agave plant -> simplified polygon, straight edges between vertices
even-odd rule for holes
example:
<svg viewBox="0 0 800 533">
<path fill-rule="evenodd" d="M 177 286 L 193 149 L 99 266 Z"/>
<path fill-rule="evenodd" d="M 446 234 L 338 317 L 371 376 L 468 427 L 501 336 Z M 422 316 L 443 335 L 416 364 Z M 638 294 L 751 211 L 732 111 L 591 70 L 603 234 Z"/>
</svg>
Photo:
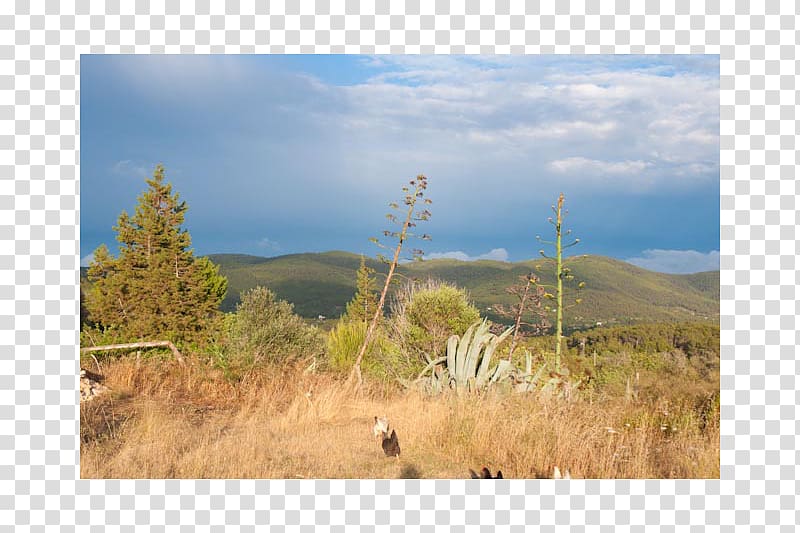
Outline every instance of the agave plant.
<svg viewBox="0 0 800 533">
<path fill-rule="evenodd" d="M 527 350 L 525 350 L 525 355 L 526 363 L 524 372 L 518 372 L 515 377 L 517 382 L 517 384 L 515 388 L 517 392 L 527 392 L 535 390 L 540 386 L 542 377 L 547 367 L 547 363 L 542 364 L 534 374 L 532 370 L 532 354 Z"/>
<path fill-rule="evenodd" d="M 492 356 L 499 346 L 513 331 L 513 327 L 509 327 L 499 335 L 491 334 L 486 319 L 470 326 L 463 336 L 452 335 L 448 340 L 446 356 L 433 360 L 429 364 L 419 375 L 414 384 L 421 387 L 427 393 L 435 395 L 451 389 L 459 393 L 466 391 L 481 391 L 501 381 L 512 381 L 515 392 L 532 392 L 550 395 L 564 399 L 570 399 L 572 391 L 576 389 L 582 380 L 570 381 L 567 369 L 562 369 L 561 373 L 547 372 L 550 367 L 546 362 L 534 371 L 532 355 L 526 349 L 526 362 L 524 371 L 516 367 L 505 358 L 492 365 Z M 423 377 L 430 371 L 430 376 Z"/>
<path fill-rule="evenodd" d="M 546 361 L 534 372 L 531 352 L 526 350 L 526 363 L 524 371 L 516 370 L 513 377 L 516 384 L 514 389 L 518 392 L 533 392 L 542 395 L 548 395 L 562 399 L 569 400 L 573 398 L 573 391 L 577 390 L 582 382 L 582 378 L 570 379 L 569 370 L 562 367 L 559 372 L 547 372 L 551 368 Z"/>
<path fill-rule="evenodd" d="M 440 358 L 432 362 L 423 374 L 433 367 L 432 375 L 423 383 L 428 392 L 436 394 L 448 389 L 454 389 L 458 392 L 482 390 L 493 384 L 508 378 L 512 374 L 513 366 L 507 359 L 500 360 L 496 365 L 492 366 L 492 356 L 501 343 L 512 333 L 512 326 L 499 335 L 491 334 L 485 318 L 482 322 L 477 322 L 469 327 L 463 336 L 453 335 L 448 339 L 446 357 Z M 436 366 L 443 362 L 446 366 Z"/>
</svg>

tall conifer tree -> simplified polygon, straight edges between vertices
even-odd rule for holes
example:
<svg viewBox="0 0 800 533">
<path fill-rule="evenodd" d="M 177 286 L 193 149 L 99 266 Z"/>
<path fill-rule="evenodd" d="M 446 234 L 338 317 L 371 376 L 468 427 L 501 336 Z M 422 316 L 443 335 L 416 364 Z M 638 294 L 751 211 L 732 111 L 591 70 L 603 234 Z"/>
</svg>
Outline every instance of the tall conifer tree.
<svg viewBox="0 0 800 533">
<path fill-rule="evenodd" d="M 374 276 L 375 270 L 367 266 L 363 254 L 361 258 L 360 266 L 357 272 L 357 291 L 353 298 L 346 306 L 345 317 L 348 320 L 367 324 L 374 314 L 378 304 L 378 295 Z"/>
<path fill-rule="evenodd" d="M 119 258 L 114 258 L 103 244 L 96 250 L 88 274 L 93 286 L 87 297 L 86 306 L 93 321 L 103 327 L 114 327 L 120 336 L 128 340 L 152 340 L 195 341 L 201 339 L 204 329 L 216 314 L 227 289 L 227 279 L 219 275 L 219 268 L 206 258 L 195 258 L 190 248 L 191 240 L 189 233 L 181 227 L 188 207 L 164 180 L 164 167 L 158 164 L 151 179 L 145 180 L 149 188 L 139 196 L 135 214 L 131 217 L 123 210 L 115 228 L 120 249 Z"/>
</svg>

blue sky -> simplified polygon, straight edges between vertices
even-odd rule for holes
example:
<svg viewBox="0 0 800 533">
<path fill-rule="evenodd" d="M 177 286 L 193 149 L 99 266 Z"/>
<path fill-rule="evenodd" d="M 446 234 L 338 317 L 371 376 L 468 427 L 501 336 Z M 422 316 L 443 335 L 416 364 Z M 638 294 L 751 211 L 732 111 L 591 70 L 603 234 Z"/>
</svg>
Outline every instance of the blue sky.
<svg viewBox="0 0 800 533">
<path fill-rule="evenodd" d="M 81 56 L 81 253 L 83 265 L 101 242 L 115 249 L 114 225 L 122 209 L 131 213 L 157 162 L 165 165 L 167 178 L 189 206 L 186 223 L 196 253 L 244 253 L 266 256 L 340 249 L 374 256 L 378 249 L 367 240 L 384 230 L 388 202 L 400 200 L 400 188 L 420 172 L 428 176 L 432 218 L 419 228 L 433 237 L 422 246 L 428 257 L 487 258 L 517 261 L 539 256 L 535 235 L 550 236 L 550 206 L 563 191 L 569 212 L 565 224 L 581 242 L 573 252 L 608 255 L 661 272 L 690 272 L 719 269 L 719 62 L 717 56 Z"/>
</svg>

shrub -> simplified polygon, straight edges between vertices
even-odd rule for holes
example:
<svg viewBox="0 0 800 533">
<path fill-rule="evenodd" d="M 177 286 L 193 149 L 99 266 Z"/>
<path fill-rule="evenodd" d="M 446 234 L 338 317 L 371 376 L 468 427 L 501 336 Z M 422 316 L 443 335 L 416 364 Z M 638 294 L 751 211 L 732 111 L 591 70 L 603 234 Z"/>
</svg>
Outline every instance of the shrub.
<svg viewBox="0 0 800 533">
<path fill-rule="evenodd" d="M 329 333 L 327 339 L 327 365 L 332 370 L 340 372 L 347 372 L 351 370 L 366 335 L 367 323 L 347 320 L 341 320 Z M 400 351 L 386 336 L 384 332 L 379 330 L 368 347 L 362 362 L 362 371 L 371 377 L 384 380 L 389 378 L 393 375 L 403 375 L 402 366 L 400 362 Z"/>
<path fill-rule="evenodd" d="M 255 365 L 262 363 L 281 363 L 322 354 L 322 340 L 316 327 L 306 324 L 303 319 L 293 313 L 293 305 L 285 301 L 277 299 L 273 292 L 266 288 L 260 286 L 242 294 L 241 301 L 229 322 L 228 359 Z"/>
<path fill-rule="evenodd" d="M 80 344 L 81 348 L 130 342 L 130 339 L 118 328 L 112 326 L 103 328 L 97 325 L 84 325 L 80 332 Z"/>
<path fill-rule="evenodd" d="M 403 350 L 425 361 L 432 360 L 444 354 L 448 337 L 454 334 L 461 336 L 469 326 L 480 319 L 479 311 L 470 301 L 466 291 L 446 282 L 431 280 L 424 283 L 409 282 L 396 296 L 392 306 L 392 315 L 393 335 Z"/>
</svg>

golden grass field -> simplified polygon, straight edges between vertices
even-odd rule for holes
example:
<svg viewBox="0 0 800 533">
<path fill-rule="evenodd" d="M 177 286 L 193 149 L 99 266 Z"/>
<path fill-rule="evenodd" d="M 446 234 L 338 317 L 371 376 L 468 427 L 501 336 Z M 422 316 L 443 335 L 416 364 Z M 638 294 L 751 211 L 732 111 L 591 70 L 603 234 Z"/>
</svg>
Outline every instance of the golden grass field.
<svg viewBox="0 0 800 533">
<path fill-rule="evenodd" d="M 358 395 L 348 389 L 343 378 L 328 374 L 305 374 L 300 370 L 263 369 L 234 384 L 217 370 L 195 361 L 184 368 L 169 362 L 128 359 L 105 362 L 100 369 L 111 392 L 80 405 L 80 470 L 82 478 L 465 478 L 485 465 L 509 478 L 551 477 L 554 464 L 570 471 L 573 478 L 719 478 L 720 440 L 718 410 L 709 420 L 700 421 L 696 407 L 684 402 L 629 403 L 621 399 L 589 402 L 584 400 L 569 402 L 518 394 L 450 395 L 434 398 L 367 385 Z M 397 432 L 402 451 L 399 459 L 386 457 L 371 433 L 374 415 L 386 415 Z"/>
</svg>

